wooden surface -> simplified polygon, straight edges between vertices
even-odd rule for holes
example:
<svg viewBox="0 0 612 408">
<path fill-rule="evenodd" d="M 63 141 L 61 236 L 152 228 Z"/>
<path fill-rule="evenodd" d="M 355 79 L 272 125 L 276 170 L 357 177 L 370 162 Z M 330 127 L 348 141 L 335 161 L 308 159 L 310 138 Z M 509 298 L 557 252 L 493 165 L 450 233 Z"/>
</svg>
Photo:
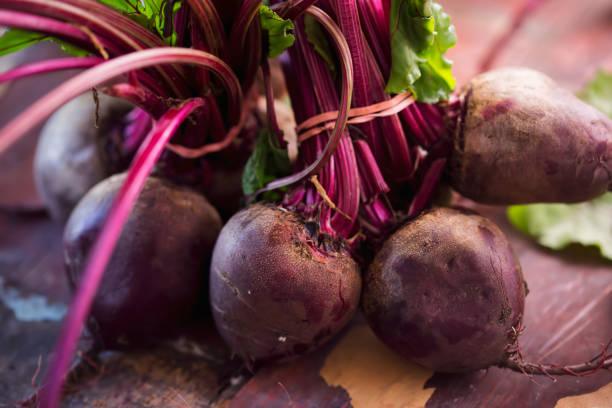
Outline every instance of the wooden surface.
<svg viewBox="0 0 612 408">
<path fill-rule="evenodd" d="M 612 372 L 602 372 L 586 378 L 560 378 L 556 383 L 542 377 L 532 380 L 520 374 L 495 368 L 466 375 L 439 375 L 404 361 L 385 348 L 358 317 L 340 336 L 322 350 L 288 364 L 269 366 L 251 373 L 230 356 L 208 321 L 196 326 L 186 339 L 156 349 L 127 354 L 106 353 L 99 364 L 81 376 L 64 399 L 64 407 L 198 407 L 207 406 L 242 407 L 512 407 L 612 407 Z M 11 406 L 32 392 L 32 379 L 41 358 L 43 372 L 59 328 L 58 317 L 69 296 L 61 261 L 61 227 L 34 211 L 41 206 L 32 186 L 30 164 L 34 138 L 29 139 L 0 159 L 0 209 L 0 256 L 0 406 Z M 501 208 L 477 207 L 480 211 L 494 219 L 511 238 L 520 259 L 529 287 L 524 321 L 526 329 L 520 343 L 529 360 L 574 363 L 591 358 L 601 344 L 612 338 L 612 264 L 593 257 L 592 251 L 575 248 L 559 254 L 537 247 L 507 224 Z M 608 1 L 548 0 L 538 9 L 500 55 L 497 65 L 524 65 L 540 69 L 570 89 L 577 89 L 601 66 L 612 70 L 612 3 Z M 475 73 L 478 59 L 504 28 L 518 1 L 451 0 L 443 1 L 456 26 L 460 43 L 451 53 L 459 83 L 464 83 Z M 32 91 L 32 84 L 19 90 L 9 88 L 0 101 L 0 125 L 18 110 L 15 100 Z M 46 47 L 39 50 L 41 58 L 53 51 Z M 39 83 L 34 88 L 39 92 L 51 82 Z M 20 214 L 5 209 L 28 209 Z"/>
</svg>

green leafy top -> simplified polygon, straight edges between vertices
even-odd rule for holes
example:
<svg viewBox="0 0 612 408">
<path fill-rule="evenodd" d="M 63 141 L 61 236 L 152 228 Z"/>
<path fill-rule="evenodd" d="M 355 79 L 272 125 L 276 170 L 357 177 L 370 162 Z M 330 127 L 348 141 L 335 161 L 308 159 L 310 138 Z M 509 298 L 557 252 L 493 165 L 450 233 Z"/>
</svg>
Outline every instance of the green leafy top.
<svg viewBox="0 0 612 408">
<path fill-rule="evenodd" d="M 250 157 L 244 169 L 242 179 L 242 186 L 245 196 L 250 196 L 270 182 L 290 173 L 291 167 L 287 149 L 279 147 L 278 141 L 270 131 L 264 130 L 260 132 L 255 148 Z M 265 200 L 275 200 L 279 198 L 277 192 L 271 191 L 263 194 L 261 198 Z"/>
<path fill-rule="evenodd" d="M 585 88 L 585 89 L 578 93 L 578 97 L 594 106 L 602 112 L 612 118 L 612 72 L 608 73 L 600 70 L 595 77 Z"/>
<path fill-rule="evenodd" d="M 173 45 L 176 37 L 175 33 L 167 28 L 172 26 L 172 17 L 176 11 L 180 8 L 181 1 L 163 0 L 97 0 L 100 2 L 120 12 L 152 32 L 156 32 L 169 45 Z"/>
<path fill-rule="evenodd" d="M 513 206 L 508 209 L 508 216 L 513 225 L 524 233 L 535 238 L 539 244 L 552 249 L 562 249 L 572 243 L 578 243 L 586 246 L 593 245 L 599 248 L 602 256 L 612 260 L 612 193 L 608 193 L 590 202 L 569 205 L 565 204 L 538 204 Z"/>
<path fill-rule="evenodd" d="M 264 5 L 259 7 L 260 22 L 262 30 L 267 34 L 268 52 L 268 58 L 275 58 L 284 52 L 288 47 L 292 46 L 295 40 L 295 36 L 289 32 L 295 28 L 291 20 L 282 18 L 268 7 Z"/>
<path fill-rule="evenodd" d="M 181 1 L 173 0 L 97 0 L 100 2 L 120 12 L 151 31 L 158 34 L 169 45 L 174 45 L 176 37 L 176 33 L 171 29 L 172 17 L 176 11 L 180 8 Z M 88 52 L 76 47 L 56 38 L 46 35 L 34 32 L 17 29 L 10 29 L 5 32 L 0 34 L 0 56 L 18 51 L 36 43 L 49 40 L 58 43 L 67 54 L 78 57 L 88 55 Z M 168 7 L 172 7 L 171 11 Z"/>
<path fill-rule="evenodd" d="M 49 37 L 43 34 L 14 29 L 9 29 L 0 36 L 0 56 L 15 52 L 34 44 L 49 39 Z"/>
<path fill-rule="evenodd" d="M 31 45 L 48 40 L 58 43 L 67 54 L 78 57 L 88 55 L 88 52 L 64 42 L 56 38 L 43 34 L 17 29 L 8 29 L 5 33 L 0 36 L 0 56 L 16 52 Z"/>
<path fill-rule="evenodd" d="M 429 0 L 392 0 L 390 14 L 390 31 L 392 60 L 390 77 L 387 83 L 386 93 L 401 93 L 409 90 L 413 92 L 418 100 L 428 103 L 434 103 L 448 98 L 455 86 L 455 81 L 451 71 L 452 63 L 443 54 L 456 43 L 456 33 L 448 15 L 442 9 L 440 5 Z"/>
<path fill-rule="evenodd" d="M 551 249 L 561 249 L 572 243 L 578 243 L 584 245 L 592 245 L 598 247 L 602 256 L 612 260 L 612 193 L 607 193 L 589 202 L 574 204 L 539 204 L 513 206 L 508 209 L 508 217 L 514 226 L 523 232 L 535 238 L 538 243 Z M 595 78 L 578 96 L 612 117 L 612 75 L 600 71 Z"/>
</svg>

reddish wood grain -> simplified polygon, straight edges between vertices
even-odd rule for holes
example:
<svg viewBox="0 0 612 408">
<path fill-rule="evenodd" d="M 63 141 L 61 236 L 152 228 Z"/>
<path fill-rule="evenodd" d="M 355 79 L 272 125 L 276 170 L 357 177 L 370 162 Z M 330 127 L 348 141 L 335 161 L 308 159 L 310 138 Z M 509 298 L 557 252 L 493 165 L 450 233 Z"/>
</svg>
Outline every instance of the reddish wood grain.
<svg viewBox="0 0 612 408">
<path fill-rule="evenodd" d="M 326 356 L 330 351 L 330 346 L 309 356 L 290 363 L 266 367 L 257 372 L 255 376 L 241 388 L 228 404 L 226 408 L 253 407 L 282 408 L 290 406 L 295 408 L 310 407 L 350 407 L 350 397 L 344 389 L 340 387 L 329 386 L 319 374 Z"/>
</svg>

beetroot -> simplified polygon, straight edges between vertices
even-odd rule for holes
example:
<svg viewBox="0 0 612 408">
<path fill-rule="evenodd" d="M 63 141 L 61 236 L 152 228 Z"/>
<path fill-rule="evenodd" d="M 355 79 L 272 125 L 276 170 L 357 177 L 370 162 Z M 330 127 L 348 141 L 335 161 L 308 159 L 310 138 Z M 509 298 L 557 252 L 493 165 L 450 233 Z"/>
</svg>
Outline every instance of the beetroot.
<svg viewBox="0 0 612 408">
<path fill-rule="evenodd" d="M 190 318 L 206 279 L 210 258 L 215 240 L 221 228 L 220 216 L 204 197 L 187 188 L 180 187 L 161 179 L 149 177 L 130 215 L 107 268 L 91 310 L 92 322 L 90 329 L 105 348 L 120 348 L 148 345 L 173 334 Z M 103 224 L 114 198 L 125 179 L 125 174 L 120 174 L 107 179 L 95 186 L 79 203 L 69 218 L 64 235 L 64 255 L 69 279 L 74 289 L 82 270 L 88 253 Z"/>
<path fill-rule="evenodd" d="M 463 92 L 464 106 L 454 137 L 454 147 L 449 168 L 449 175 L 452 186 L 463 195 L 478 202 L 489 204 L 510 204 L 540 202 L 576 202 L 592 199 L 612 188 L 612 121 L 602 113 L 561 88 L 545 75 L 525 68 L 503 68 L 484 73 L 473 79 Z"/>
<path fill-rule="evenodd" d="M 445 208 L 438 208 L 420 216 L 400 229 L 386 241 L 370 266 L 364 282 L 363 308 L 369 324 L 380 339 L 399 354 L 423 366 L 442 372 L 467 372 L 506 362 L 516 338 L 513 329 L 518 327 L 524 309 L 525 287 L 519 263 L 509 243 L 499 228 L 486 218 L 465 210 Z"/>
<path fill-rule="evenodd" d="M 215 246 L 211 265 L 210 284 L 210 299 L 217 328 L 232 350 L 249 363 L 256 361 L 283 360 L 311 351 L 328 340 L 348 323 L 358 306 L 361 287 L 359 267 L 349 254 L 341 241 L 326 239 L 321 242 L 316 239 L 316 231 L 309 229 L 315 223 L 306 223 L 292 212 L 271 205 L 255 204 L 235 214 L 224 227 Z"/>
<path fill-rule="evenodd" d="M 116 140 L 122 130 L 122 119 L 132 106 L 123 100 L 100 95 L 99 127 L 95 128 L 95 114 L 96 106 L 90 93 L 82 95 L 65 105 L 48 120 L 40 135 L 35 157 L 35 177 L 37 189 L 52 217 L 61 221 L 65 221 L 74 207 L 90 188 L 105 178 L 124 169 L 128 163 L 121 169 L 110 157 L 106 148 L 110 140 Z"/>
</svg>

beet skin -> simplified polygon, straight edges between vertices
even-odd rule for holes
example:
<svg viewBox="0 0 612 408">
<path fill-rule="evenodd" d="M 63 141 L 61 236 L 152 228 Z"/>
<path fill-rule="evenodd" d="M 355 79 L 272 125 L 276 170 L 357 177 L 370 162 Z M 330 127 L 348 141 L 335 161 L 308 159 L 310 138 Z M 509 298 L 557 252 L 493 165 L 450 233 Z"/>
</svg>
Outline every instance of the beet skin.
<svg viewBox="0 0 612 408">
<path fill-rule="evenodd" d="M 172 335 L 190 318 L 199 296 L 204 294 L 209 263 L 215 240 L 221 228 L 221 221 L 219 215 L 203 196 L 187 188 L 177 186 L 165 180 L 149 177 L 131 212 L 103 278 L 91 310 L 90 329 L 102 342 L 105 348 L 123 348 L 149 345 Z M 87 255 L 101 229 L 115 196 L 125 180 L 125 174 L 119 174 L 97 184 L 79 203 L 69 218 L 64 234 L 64 252 L 69 281 L 73 289 L 84 267 Z"/>
<path fill-rule="evenodd" d="M 525 288 L 519 263 L 509 243 L 499 228 L 487 219 L 467 210 L 439 208 L 422 215 L 400 229 L 386 241 L 370 266 L 364 281 L 362 304 L 368 322 L 378 337 L 391 348 L 403 356 L 425 367 L 442 372 L 468 372 L 505 362 L 508 355 L 506 347 L 514 342 L 512 327 L 517 327 L 524 309 Z"/>
<path fill-rule="evenodd" d="M 52 217 L 63 222 L 67 220 L 73 208 L 91 187 L 111 175 L 123 170 L 128 166 L 119 169 L 107 153 L 107 144 L 122 137 L 120 133 L 123 129 L 123 118 L 133 106 L 121 99 L 100 95 L 99 128 L 95 128 L 95 114 L 96 106 L 90 93 L 79 96 L 68 103 L 51 116 L 42 130 L 36 150 L 34 166 L 37 190 Z"/>
<path fill-rule="evenodd" d="M 250 363 L 256 361 L 284 360 L 310 351 L 327 341 L 345 325 L 353 315 L 359 303 L 361 284 L 359 267 L 341 243 L 332 241 L 317 245 L 311 237 L 302 219 L 293 213 L 282 208 L 268 205 L 255 204 L 235 214 L 224 227 L 216 243 L 211 264 L 210 285 L 210 298 L 214 317 L 219 332 L 234 352 Z"/>
<path fill-rule="evenodd" d="M 503 68 L 484 73 L 473 79 L 463 92 L 464 105 L 454 137 L 454 147 L 449 168 L 451 186 L 463 195 L 475 201 L 487 204 L 514 204 L 540 202 L 579 202 L 597 197 L 612 188 L 612 121 L 597 109 L 585 103 L 541 73 L 525 68 Z"/>
</svg>

